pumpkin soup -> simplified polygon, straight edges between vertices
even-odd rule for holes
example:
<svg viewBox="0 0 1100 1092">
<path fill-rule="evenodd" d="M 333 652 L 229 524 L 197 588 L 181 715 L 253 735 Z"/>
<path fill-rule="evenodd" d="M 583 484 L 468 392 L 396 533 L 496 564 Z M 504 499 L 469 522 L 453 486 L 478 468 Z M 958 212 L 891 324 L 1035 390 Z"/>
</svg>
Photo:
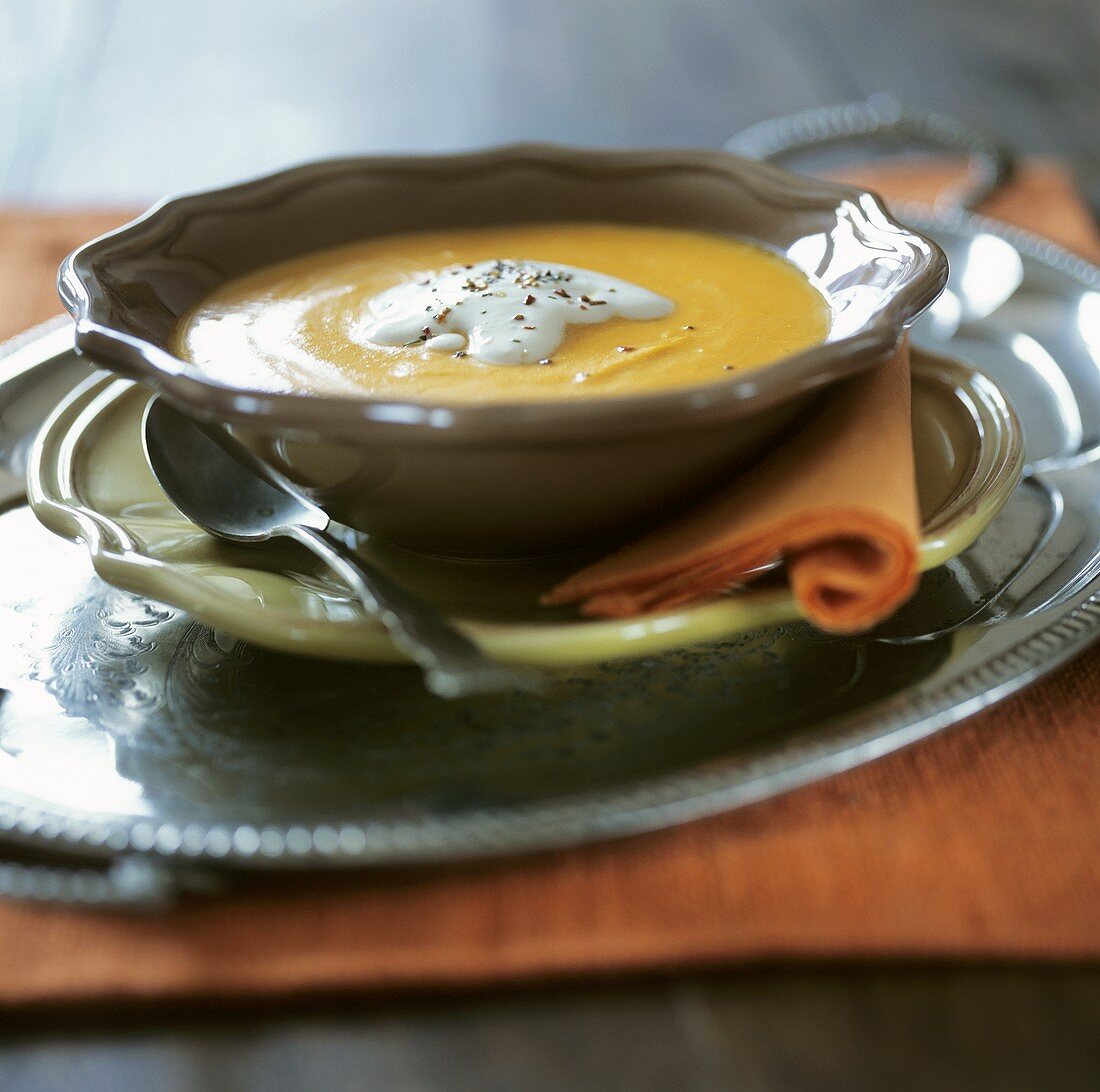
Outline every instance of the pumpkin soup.
<svg viewBox="0 0 1100 1092">
<path fill-rule="evenodd" d="M 607 224 L 557 223 L 418 233 L 376 238 L 282 262 L 226 284 L 183 319 L 177 350 L 210 376 L 235 387 L 436 402 L 459 401 L 497 402 L 622 395 L 714 382 L 824 341 L 830 313 L 824 296 L 808 277 L 782 257 L 750 242 L 696 231 Z"/>
</svg>

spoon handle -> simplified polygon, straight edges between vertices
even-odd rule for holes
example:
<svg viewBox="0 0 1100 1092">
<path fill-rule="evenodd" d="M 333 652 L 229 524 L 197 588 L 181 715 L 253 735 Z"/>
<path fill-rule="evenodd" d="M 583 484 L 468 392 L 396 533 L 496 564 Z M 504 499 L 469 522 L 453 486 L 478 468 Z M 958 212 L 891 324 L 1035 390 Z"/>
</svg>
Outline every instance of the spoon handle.
<svg viewBox="0 0 1100 1092">
<path fill-rule="evenodd" d="M 371 617 L 378 619 L 385 627 L 393 643 L 423 669 L 427 688 L 439 697 L 454 698 L 510 690 L 538 691 L 541 679 L 535 672 L 495 662 L 459 631 L 435 608 L 406 589 L 378 569 L 367 564 L 345 545 L 325 531 L 297 524 L 286 531 L 328 564 L 353 591 Z"/>
</svg>

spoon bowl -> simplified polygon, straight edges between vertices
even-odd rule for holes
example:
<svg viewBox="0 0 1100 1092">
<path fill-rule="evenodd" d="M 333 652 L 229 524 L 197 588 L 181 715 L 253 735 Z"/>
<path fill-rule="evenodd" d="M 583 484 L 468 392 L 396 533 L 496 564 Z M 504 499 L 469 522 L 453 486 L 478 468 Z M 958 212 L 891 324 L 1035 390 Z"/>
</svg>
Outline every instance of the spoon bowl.
<svg viewBox="0 0 1100 1092">
<path fill-rule="evenodd" d="M 150 401 L 143 424 L 143 439 L 147 457 L 162 488 L 185 516 L 216 537 L 247 544 L 263 542 L 303 527 L 324 531 L 331 521 L 325 512 L 288 482 L 282 480 L 221 428 L 203 425 L 160 398 Z"/>
</svg>

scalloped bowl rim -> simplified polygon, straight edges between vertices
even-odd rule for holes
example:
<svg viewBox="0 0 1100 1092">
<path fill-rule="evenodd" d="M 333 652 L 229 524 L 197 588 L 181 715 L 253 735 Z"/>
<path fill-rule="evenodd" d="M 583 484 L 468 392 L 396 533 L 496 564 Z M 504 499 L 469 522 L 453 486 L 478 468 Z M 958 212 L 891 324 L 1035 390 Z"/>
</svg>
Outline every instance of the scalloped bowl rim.
<svg viewBox="0 0 1100 1092">
<path fill-rule="evenodd" d="M 901 333 L 940 295 L 949 275 L 946 255 L 933 240 L 893 218 L 878 195 L 854 186 L 806 177 L 724 151 L 701 149 L 602 150 L 541 143 L 523 143 L 449 154 L 343 157 L 311 161 L 235 183 L 165 197 L 140 216 L 82 245 L 67 256 L 58 272 L 58 292 L 76 322 L 76 349 L 127 377 L 151 381 L 162 392 L 198 415 L 277 428 L 412 427 L 450 435 L 529 435 L 532 426 L 624 427 L 686 424 L 714 414 L 733 420 L 865 370 L 868 354 L 890 355 Z M 891 237 L 895 248 L 904 240 L 918 260 L 914 272 L 857 331 L 719 381 L 627 395 L 520 402 L 443 402 L 258 390 L 222 383 L 154 343 L 106 324 L 98 312 L 92 263 L 130 239 L 180 222 L 197 210 L 231 211 L 234 202 L 272 188 L 287 188 L 299 180 L 320 183 L 341 172 L 463 169 L 473 171 L 517 165 L 561 169 L 570 167 L 709 171 L 749 187 L 754 178 L 776 197 L 810 208 L 825 200 L 860 211 L 862 231 Z"/>
</svg>

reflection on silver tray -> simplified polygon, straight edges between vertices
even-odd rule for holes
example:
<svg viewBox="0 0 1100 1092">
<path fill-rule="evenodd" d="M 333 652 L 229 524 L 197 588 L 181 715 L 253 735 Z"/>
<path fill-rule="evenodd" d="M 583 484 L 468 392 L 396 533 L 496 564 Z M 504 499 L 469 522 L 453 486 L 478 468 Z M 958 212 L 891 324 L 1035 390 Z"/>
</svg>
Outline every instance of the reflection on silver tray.
<svg viewBox="0 0 1100 1092">
<path fill-rule="evenodd" d="M 826 638 L 798 625 L 771 627 L 719 645 L 564 673 L 546 698 L 500 696 L 452 706 L 426 696 L 409 670 L 306 661 L 258 649 L 200 625 L 180 612 L 110 588 L 92 577 L 82 549 L 51 539 L 21 507 L 0 516 L 0 548 L 7 563 L 0 577 L 0 684 L 11 690 L 0 710 L 0 828 L 30 843 L 103 856 L 125 851 L 256 866 L 417 861 L 519 851 L 659 827 L 757 800 L 864 761 L 921 738 L 1001 698 L 1084 647 L 1096 635 L 1100 609 L 1091 599 L 1100 587 L 1100 474 L 1095 459 L 1100 416 L 1100 272 L 1048 243 L 962 213 L 926 223 L 915 209 L 905 213 L 947 248 L 954 268 L 950 297 L 923 320 L 914 335 L 920 343 L 959 355 L 990 373 L 1014 401 L 1024 424 L 1030 471 L 997 520 L 969 551 L 925 577 L 916 599 L 879 632 L 857 639 Z M 1001 279 L 1007 298 L 973 304 L 966 270 L 1012 260 L 1003 242 L 1019 257 L 1019 278 Z M 0 427 L 12 413 L 0 396 Z"/>
</svg>

